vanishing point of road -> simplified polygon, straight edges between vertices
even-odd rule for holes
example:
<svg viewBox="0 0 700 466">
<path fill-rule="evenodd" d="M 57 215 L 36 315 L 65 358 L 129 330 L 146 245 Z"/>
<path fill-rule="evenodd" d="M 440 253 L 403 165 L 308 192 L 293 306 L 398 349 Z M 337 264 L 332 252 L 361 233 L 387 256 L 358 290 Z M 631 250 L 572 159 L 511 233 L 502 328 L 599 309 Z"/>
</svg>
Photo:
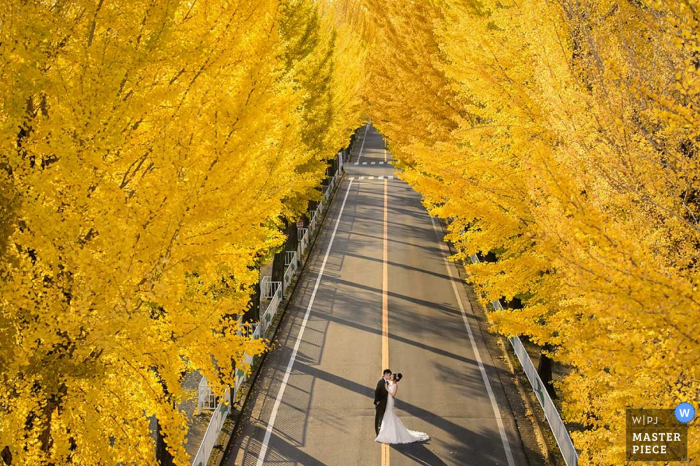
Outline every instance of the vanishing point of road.
<svg viewBox="0 0 700 466">
<path fill-rule="evenodd" d="M 383 465 L 494 465 L 517 466 L 529 464 L 506 392 L 479 325 L 479 313 L 454 264 L 447 261 L 449 253 L 440 224 L 429 216 L 418 194 L 397 177 L 382 136 L 368 124 L 360 151 L 345 167 L 346 175 L 338 190 L 274 344 L 251 395 L 240 430 L 225 458 L 226 466 L 293 465 Z M 396 412 L 408 429 L 427 432 L 432 438 L 427 443 L 388 446 L 375 443 L 373 392 L 384 367 L 403 374 L 397 397 Z"/>
</svg>

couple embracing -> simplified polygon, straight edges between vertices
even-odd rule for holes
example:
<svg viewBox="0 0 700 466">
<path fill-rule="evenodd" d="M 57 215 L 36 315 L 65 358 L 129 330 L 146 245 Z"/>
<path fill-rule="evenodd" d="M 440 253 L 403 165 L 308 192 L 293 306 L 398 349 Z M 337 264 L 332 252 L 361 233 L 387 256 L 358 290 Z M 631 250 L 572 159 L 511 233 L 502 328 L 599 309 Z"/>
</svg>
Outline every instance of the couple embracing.
<svg viewBox="0 0 700 466">
<path fill-rule="evenodd" d="M 382 377 L 377 384 L 374 402 L 376 410 L 375 423 L 375 428 L 377 435 L 375 441 L 382 443 L 393 444 L 400 444 L 417 442 L 429 440 L 429 436 L 422 432 L 408 430 L 394 413 L 394 400 L 396 396 L 399 382 L 402 378 L 402 373 L 393 374 L 390 369 L 385 369 Z"/>
</svg>

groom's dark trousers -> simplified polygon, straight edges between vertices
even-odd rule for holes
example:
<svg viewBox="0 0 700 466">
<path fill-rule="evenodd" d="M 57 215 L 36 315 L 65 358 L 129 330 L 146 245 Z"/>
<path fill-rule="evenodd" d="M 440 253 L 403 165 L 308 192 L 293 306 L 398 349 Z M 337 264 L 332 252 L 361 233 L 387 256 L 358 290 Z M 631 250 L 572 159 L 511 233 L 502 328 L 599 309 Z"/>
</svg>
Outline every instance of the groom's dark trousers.
<svg viewBox="0 0 700 466">
<path fill-rule="evenodd" d="M 377 384 L 375 391 L 375 395 L 374 402 L 376 411 L 375 420 L 375 430 L 378 436 L 379 433 L 383 417 L 385 413 L 387 402 L 388 396 L 388 392 L 386 386 L 386 382 L 384 378 L 381 378 Z"/>
</svg>

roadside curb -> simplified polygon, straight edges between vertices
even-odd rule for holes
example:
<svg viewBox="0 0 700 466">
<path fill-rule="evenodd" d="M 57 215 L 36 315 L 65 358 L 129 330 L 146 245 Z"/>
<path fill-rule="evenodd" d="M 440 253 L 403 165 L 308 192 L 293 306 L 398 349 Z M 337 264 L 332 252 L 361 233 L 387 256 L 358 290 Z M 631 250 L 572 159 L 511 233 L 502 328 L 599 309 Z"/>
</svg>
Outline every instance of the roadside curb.
<svg viewBox="0 0 700 466">
<path fill-rule="evenodd" d="M 228 418 L 232 423 L 224 426 L 219 437 L 219 448 L 215 448 L 208 465 L 219 466 L 228 458 L 228 453 L 236 433 L 239 428 L 252 391 L 256 385 L 257 379 L 265 364 L 268 354 L 275 349 L 271 348 L 256 359 L 250 378 L 242 384 L 240 402 L 235 402 L 232 407 L 232 411 Z M 328 208 L 324 212 L 317 233 L 311 240 L 306 261 L 302 261 L 299 271 L 292 287 L 292 291 L 288 296 L 281 311 L 272 323 L 273 331 L 269 339 L 270 343 L 274 342 L 285 316 L 296 292 L 298 286 L 309 262 L 317 241 L 323 230 L 326 219 L 331 210 L 335 197 L 346 175 L 344 169 L 341 174 L 340 179 L 331 195 Z"/>
</svg>

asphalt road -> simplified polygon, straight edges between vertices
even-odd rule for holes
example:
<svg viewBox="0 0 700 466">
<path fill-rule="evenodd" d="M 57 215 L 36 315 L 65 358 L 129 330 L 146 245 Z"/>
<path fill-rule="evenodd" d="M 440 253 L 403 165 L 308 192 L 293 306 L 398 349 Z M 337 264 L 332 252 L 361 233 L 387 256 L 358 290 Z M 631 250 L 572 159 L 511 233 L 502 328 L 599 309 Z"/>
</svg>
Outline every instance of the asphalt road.
<svg viewBox="0 0 700 466">
<path fill-rule="evenodd" d="M 523 444 L 496 368 L 476 321 L 477 317 L 454 264 L 445 262 L 448 254 L 439 225 L 431 221 L 416 192 L 396 177 L 381 136 L 370 127 L 360 159 L 356 155 L 346 167 L 347 175 L 337 193 L 283 324 L 253 393 L 243 424 L 223 464 L 252 466 L 260 464 L 291 465 L 528 465 Z M 396 412 L 408 429 L 427 432 L 432 438 L 427 443 L 383 447 L 375 442 L 373 390 L 386 364 L 391 370 L 404 374 L 397 393 Z"/>
</svg>

